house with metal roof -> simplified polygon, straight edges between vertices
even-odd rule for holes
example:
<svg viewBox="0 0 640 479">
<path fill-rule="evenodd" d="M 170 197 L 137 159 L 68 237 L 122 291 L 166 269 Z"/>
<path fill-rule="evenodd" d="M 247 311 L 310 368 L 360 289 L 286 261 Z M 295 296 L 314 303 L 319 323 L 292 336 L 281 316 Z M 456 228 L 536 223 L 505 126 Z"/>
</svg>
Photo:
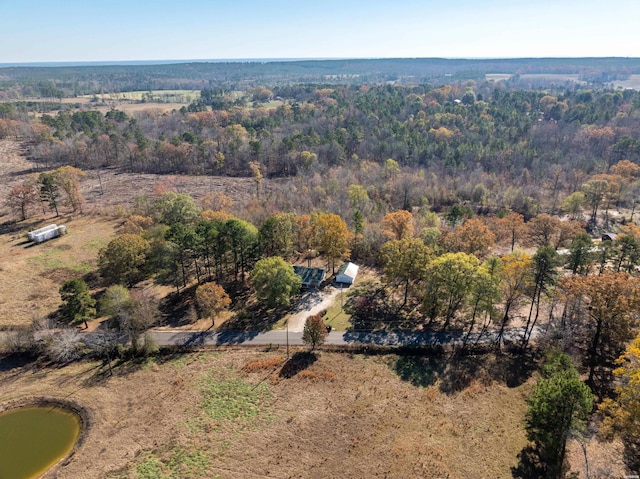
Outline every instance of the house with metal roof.
<svg viewBox="0 0 640 479">
<path fill-rule="evenodd" d="M 293 265 L 294 272 L 301 277 L 302 281 L 302 286 L 307 287 L 319 287 L 325 278 L 326 274 L 326 270 L 320 268 L 312 267 L 308 267 Z"/>
</svg>

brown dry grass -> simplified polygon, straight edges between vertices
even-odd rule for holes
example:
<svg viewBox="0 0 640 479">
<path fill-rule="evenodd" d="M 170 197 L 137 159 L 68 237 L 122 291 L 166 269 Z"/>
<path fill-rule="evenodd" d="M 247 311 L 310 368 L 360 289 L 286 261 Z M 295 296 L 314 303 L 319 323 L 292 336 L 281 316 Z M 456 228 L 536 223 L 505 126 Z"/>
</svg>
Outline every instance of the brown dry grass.
<svg viewBox="0 0 640 479">
<path fill-rule="evenodd" d="M 0 235 L 0 327 L 29 325 L 34 316 L 44 317 L 56 310 L 60 302 L 58 290 L 64 281 L 75 278 L 82 277 L 95 269 L 99 249 L 105 246 L 115 233 L 116 220 L 97 217 L 72 217 L 64 216 L 58 218 L 48 217 L 37 222 L 20 223 L 14 231 Z M 26 242 L 26 232 L 30 229 L 52 223 L 67 225 L 68 235 L 37 245 Z"/>
<path fill-rule="evenodd" d="M 77 97 L 73 98 L 64 98 L 55 101 L 57 102 L 69 105 L 79 105 L 79 108 L 72 107 L 71 112 L 77 111 L 96 110 L 104 114 L 114 109 L 122 111 L 130 115 L 139 112 L 165 113 L 174 110 L 178 110 L 184 106 L 188 106 L 188 103 L 169 102 L 163 103 L 149 102 L 145 103 L 128 100 L 112 100 L 108 99 L 98 103 L 91 102 L 92 97 Z M 27 101 L 34 102 L 50 103 L 48 100 L 36 99 L 26 99 Z M 57 115 L 60 110 L 51 110 L 46 112 L 47 115 L 53 116 Z M 39 117 L 44 114 L 35 112 L 35 116 Z"/>
<path fill-rule="evenodd" d="M 96 376 L 97 364 L 85 363 L 52 369 L 19 365 L 12 369 L 6 361 L 0 376 L 0 401 L 31 395 L 66 397 L 80 403 L 93 411 L 94 424 L 80 452 L 58 473 L 60 478 L 108 477 L 113 478 L 135 477 L 148 466 L 159 465 L 164 474 L 177 473 L 176 477 L 269 478 L 372 478 L 376 477 L 399 478 L 509 478 L 525 440 L 522 422 L 528 385 L 510 388 L 500 381 L 472 382 L 459 393 L 443 394 L 438 382 L 423 388 L 401 380 L 394 371 L 395 356 L 368 357 L 323 353 L 305 369 L 288 379 L 256 366 L 267 365 L 278 369 L 284 358 L 278 353 L 228 351 L 195 353 L 170 359 L 164 358 L 119 367 L 114 377 Z M 203 398 L 202 383 L 210 380 L 248 385 L 247 391 L 262 391 L 257 413 L 246 420 L 239 416 L 233 420 L 207 415 L 201 405 Z M 179 451 L 189 451 L 189 459 L 176 460 Z M 229 407 L 222 401 L 220 409 Z"/>
<path fill-rule="evenodd" d="M 81 181 L 81 190 L 86 202 L 85 211 L 112 214 L 116 214 L 132 207 L 136 198 L 147 195 L 151 199 L 155 198 L 156 186 L 161 184 L 162 188 L 188 193 L 197 200 L 203 198 L 207 193 L 220 192 L 230 197 L 240 207 L 255 196 L 255 182 L 250 178 L 219 177 L 200 175 L 189 176 L 128 173 L 117 169 L 108 169 L 100 172 L 103 187 L 101 193 L 97 170 L 86 170 L 87 175 Z M 4 205 L 6 195 L 14 185 L 24 180 L 28 174 L 32 174 L 36 165 L 25 158 L 26 149 L 24 145 L 12 140 L 0 140 L 0 213 L 0 222 L 12 219 L 11 213 Z M 263 183 L 263 194 L 267 196 L 271 190 L 272 180 L 265 179 Z"/>
<path fill-rule="evenodd" d="M 30 323 L 34 316 L 47 316 L 57 308 L 59 303 L 58 289 L 65 280 L 85 275 L 95 268 L 98 252 L 114 235 L 120 217 L 132 208 L 136 197 L 146 195 L 153 199 L 158 182 L 177 192 L 189 192 L 197 201 L 211 191 L 220 191 L 233 198 L 240 205 L 251 198 L 255 190 L 254 182 L 249 178 L 227 178 L 203 176 L 177 176 L 123 173 L 114 169 L 101 172 L 104 193 L 101 194 L 96 171 L 88 171 L 81 184 L 86 203 L 84 209 L 87 214 L 70 216 L 70 212 L 61 206 L 61 217 L 56 218 L 51 214 L 38 214 L 22 222 L 15 223 L 10 211 L 3 206 L 6 195 L 13 186 L 32 173 L 34 165 L 25 158 L 25 149 L 19 142 L 0 139 L 0 222 L 4 222 L 0 228 L 0 328 L 11 326 L 24 326 Z M 25 243 L 25 235 L 30 230 L 53 222 L 67 225 L 69 232 L 67 236 L 36 246 Z M 162 287 L 153 287 L 159 293 L 166 293 Z"/>
</svg>

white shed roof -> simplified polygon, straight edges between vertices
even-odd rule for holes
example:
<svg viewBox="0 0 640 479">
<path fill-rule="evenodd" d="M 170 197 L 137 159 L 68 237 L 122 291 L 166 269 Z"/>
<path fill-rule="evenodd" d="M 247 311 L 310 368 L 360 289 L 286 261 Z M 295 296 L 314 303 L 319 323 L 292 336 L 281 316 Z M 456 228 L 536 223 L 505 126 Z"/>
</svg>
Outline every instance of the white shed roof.
<svg viewBox="0 0 640 479">
<path fill-rule="evenodd" d="M 351 262 L 347 262 L 340 267 L 337 273 L 337 276 L 345 276 L 354 280 L 358 274 L 359 266 Z"/>
</svg>

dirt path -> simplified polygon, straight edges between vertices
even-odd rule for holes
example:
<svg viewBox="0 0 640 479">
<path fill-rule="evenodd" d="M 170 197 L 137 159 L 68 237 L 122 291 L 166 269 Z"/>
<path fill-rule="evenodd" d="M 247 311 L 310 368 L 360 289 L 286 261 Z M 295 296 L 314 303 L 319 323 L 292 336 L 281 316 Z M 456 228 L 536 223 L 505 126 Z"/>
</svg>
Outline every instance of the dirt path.
<svg viewBox="0 0 640 479">
<path fill-rule="evenodd" d="M 321 291 L 313 290 L 309 291 L 303 295 L 295 309 L 295 312 L 289 317 L 289 331 L 296 332 L 302 332 L 303 330 L 306 318 L 330 307 L 341 290 L 332 286 L 328 286 Z"/>
</svg>

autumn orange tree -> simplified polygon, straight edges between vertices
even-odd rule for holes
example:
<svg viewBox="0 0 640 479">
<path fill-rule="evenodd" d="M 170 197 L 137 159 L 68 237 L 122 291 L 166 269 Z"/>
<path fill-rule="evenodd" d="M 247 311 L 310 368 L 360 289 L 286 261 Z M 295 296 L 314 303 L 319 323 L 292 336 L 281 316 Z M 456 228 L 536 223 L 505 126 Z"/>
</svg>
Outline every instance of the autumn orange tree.
<svg viewBox="0 0 640 479">
<path fill-rule="evenodd" d="M 11 209 L 23 222 L 26 219 L 33 208 L 39 201 L 39 194 L 36 188 L 35 181 L 28 179 L 11 188 L 5 200 L 5 205 Z"/>
<path fill-rule="evenodd" d="M 348 229 L 346 223 L 339 215 L 328 213 L 313 214 L 312 221 L 315 243 L 318 249 L 327 259 L 327 268 L 331 268 L 334 274 L 336 262 L 342 259 L 348 259 L 350 252 L 349 245 L 353 235 Z"/>
<path fill-rule="evenodd" d="M 232 198 L 223 193 L 218 191 L 207 193 L 201 200 L 201 205 L 204 210 L 223 211 L 229 211 L 233 206 L 234 202 Z"/>
<path fill-rule="evenodd" d="M 474 255 L 480 258 L 486 257 L 489 253 L 491 248 L 495 245 L 496 239 L 495 235 L 482 220 L 472 218 L 459 225 L 451 232 L 447 232 L 442 236 L 440 241 L 444 247 L 448 248 L 451 252 L 461 252 Z"/>
<path fill-rule="evenodd" d="M 409 211 L 403 210 L 398 211 L 386 214 L 380 222 L 380 226 L 383 233 L 391 239 L 400 240 L 413 237 L 414 233 L 413 216 Z"/>
<path fill-rule="evenodd" d="M 328 333 L 322 317 L 319 315 L 312 315 L 307 318 L 304 326 L 302 339 L 305 344 L 309 344 L 313 350 L 324 342 Z"/>
<path fill-rule="evenodd" d="M 213 327 L 215 324 L 215 319 L 231 305 L 231 299 L 222 286 L 213 282 L 209 282 L 199 286 L 196 290 L 195 295 L 198 306 L 205 316 L 211 317 L 212 325 Z"/>
<path fill-rule="evenodd" d="M 528 233 L 528 238 L 530 243 L 538 247 L 550 246 L 555 243 L 555 238 L 559 235 L 561 220 L 558 218 L 545 213 L 542 213 L 533 218 L 527 223 Z"/>
<path fill-rule="evenodd" d="M 585 364 L 589 370 L 588 385 L 600 387 L 600 392 L 609 382 L 609 374 L 614 361 L 620 354 L 626 343 L 636 335 L 639 324 L 640 304 L 640 278 L 633 277 L 627 273 L 614 273 L 606 271 L 597 276 L 574 276 L 563 278 L 559 283 L 565 294 L 566 301 L 565 322 L 577 326 L 580 332 L 577 340 L 585 349 Z"/>
<path fill-rule="evenodd" d="M 526 228 L 523 215 L 515 212 L 509 212 L 507 215 L 493 219 L 488 225 L 492 230 L 496 237 L 498 243 L 502 245 L 509 245 L 512 252 L 514 250 L 516 243 L 520 242 L 523 237 L 526 233 Z"/>
</svg>

